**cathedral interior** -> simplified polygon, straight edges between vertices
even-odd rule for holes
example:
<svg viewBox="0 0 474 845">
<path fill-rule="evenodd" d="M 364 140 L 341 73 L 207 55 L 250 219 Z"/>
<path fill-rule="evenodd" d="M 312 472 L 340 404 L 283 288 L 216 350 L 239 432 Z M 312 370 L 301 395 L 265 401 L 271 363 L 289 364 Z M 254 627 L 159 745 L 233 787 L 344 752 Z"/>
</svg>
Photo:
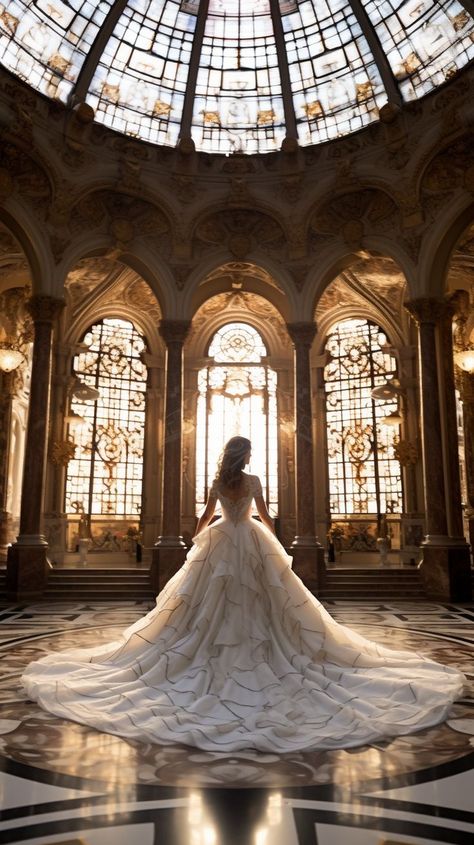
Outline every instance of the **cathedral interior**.
<svg viewBox="0 0 474 845">
<path fill-rule="evenodd" d="M 474 0 L 334 0 L 101 0 L 11 0 L 0 4 L 0 640 L 4 672 L 0 681 L 0 840 L 35 845 L 104 845 L 134 839 L 153 845 L 426 845 L 474 841 L 472 794 L 474 729 L 472 551 L 474 542 Z M 61 720 L 25 700 L 17 679 L 32 657 L 73 644 L 101 643 L 140 617 L 185 559 L 225 441 L 237 433 L 252 439 L 251 472 L 259 476 L 280 541 L 292 556 L 294 570 L 338 621 L 385 645 L 413 648 L 459 668 L 472 680 L 447 723 L 407 737 L 356 749 L 279 755 L 240 753 L 230 758 L 182 747 L 145 746 Z"/>
</svg>

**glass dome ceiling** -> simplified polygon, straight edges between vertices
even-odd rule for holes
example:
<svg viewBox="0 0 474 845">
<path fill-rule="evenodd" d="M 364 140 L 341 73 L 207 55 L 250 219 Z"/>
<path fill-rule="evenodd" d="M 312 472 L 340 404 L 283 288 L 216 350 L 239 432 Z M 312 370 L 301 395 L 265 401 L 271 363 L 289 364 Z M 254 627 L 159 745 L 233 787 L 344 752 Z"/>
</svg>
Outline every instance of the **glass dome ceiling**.
<svg viewBox="0 0 474 845">
<path fill-rule="evenodd" d="M 265 153 L 279 149 L 284 138 L 297 138 L 302 147 L 351 133 L 378 119 L 378 109 L 388 101 L 399 103 L 423 96 L 451 77 L 474 57 L 474 24 L 471 0 L 462 5 L 456 0 L 350 0 L 98 0 L 9 0 L 0 6 L 0 62 L 45 95 L 67 103 L 86 102 L 94 108 L 96 120 L 118 131 L 157 144 L 175 146 L 179 138 L 192 138 L 198 150 L 216 153 Z"/>
</svg>

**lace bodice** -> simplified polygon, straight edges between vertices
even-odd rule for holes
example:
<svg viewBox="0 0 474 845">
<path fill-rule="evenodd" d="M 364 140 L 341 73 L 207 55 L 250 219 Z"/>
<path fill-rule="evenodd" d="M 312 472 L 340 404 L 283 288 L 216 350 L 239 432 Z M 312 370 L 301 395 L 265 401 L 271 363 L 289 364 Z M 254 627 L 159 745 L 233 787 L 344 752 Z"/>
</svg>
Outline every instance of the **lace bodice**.
<svg viewBox="0 0 474 845">
<path fill-rule="evenodd" d="M 231 521 L 235 524 L 250 518 L 251 514 L 251 507 L 254 497 L 262 495 L 262 487 L 258 477 L 251 475 L 244 475 L 245 483 L 244 492 L 235 499 L 229 497 L 223 494 L 218 483 L 214 482 L 210 492 L 210 498 L 218 499 L 221 503 L 223 516 Z"/>
</svg>

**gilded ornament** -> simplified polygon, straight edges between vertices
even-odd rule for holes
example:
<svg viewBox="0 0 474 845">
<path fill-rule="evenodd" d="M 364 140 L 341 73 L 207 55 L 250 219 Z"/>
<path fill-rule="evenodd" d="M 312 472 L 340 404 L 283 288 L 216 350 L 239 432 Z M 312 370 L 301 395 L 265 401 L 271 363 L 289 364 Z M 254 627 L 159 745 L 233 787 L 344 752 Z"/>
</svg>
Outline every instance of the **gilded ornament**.
<svg viewBox="0 0 474 845">
<path fill-rule="evenodd" d="M 47 63 L 49 67 L 63 75 L 66 75 L 71 65 L 69 61 L 59 53 L 55 53 L 47 59 Z"/>
<path fill-rule="evenodd" d="M 303 110 L 305 111 L 306 115 L 309 119 L 313 119 L 317 117 L 322 116 L 324 112 L 321 102 L 318 100 L 303 105 Z"/>
<path fill-rule="evenodd" d="M 417 445 L 415 442 L 407 440 L 400 440 L 393 446 L 394 456 L 401 466 L 409 466 L 417 463 L 419 457 L 419 453 Z"/>
<path fill-rule="evenodd" d="M 172 109 L 171 105 L 162 101 L 159 99 L 157 99 L 154 104 L 153 109 L 153 115 L 156 117 L 168 117 Z"/>
<path fill-rule="evenodd" d="M 371 95 L 373 91 L 373 85 L 371 81 L 367 80 L 366 82 L 356 84 L 356 99 L 358 103 L 364 103 Z"/>
<path fill-rule="evenodd" d="M 70 461 L 75 458 L 76 446 L 71 440 L 66 440 L 62 441 L 54 441 L 51 446 L 50 451 L 50 459 L 53 464 L 61 466 L 67 466 Z"/>
<path fill-rule="evenodd" d="M 114 85 L 105 82 L 102 87 L 102 96 L 108 101 L 115 104 L 119 103 L 120 95 L 120 85 Z"/>
<path fill-rule="evenodd" d="M 276 120 L 276 115 L 273 109 L 269 109 L 267 110 L 262 110 L 258 111 L 257 116 L 257 123 L 260 125 L 266 125 L 271 124 Z"/>
<path fill-rule="evenodd" d="M 132 224 L 128 220 L 121 218 L 117 218 L 112 220 L 110 226 L 110 232 L 117 241 L 119 243 L 127 244 L 134 238 L 134 229 Z"/>
<path fill-rule="evenodd" d="M 451 23 L 457 33 L 458 32 L 465 28 L 471 21 L 470 15 L 464 10 L 463 11 L 454 16 L 451 20 Z"/>
<path fill-rule="evenodd" d="M 2 4 L 0 7 L 0 23 L 2 24 L 2 28 L 6 30 L 10 35 L 14 36 L 17 28 L 19 24 L 19 19 L 15 17 L 5 10 L 5 8 Z"/>
<path fill-rule="evenodd" d="M 397 77 L 404 76 L 404 72 L 409 75 L 413 74 L 421 65 L 421 60 L 415 52 L 411 52 L 407 57 L 401 64 L 403 69 L 401 75 L 400 73 L 396 74 Z"/>
<path fill-rule="evenodd" d="M 228 242 L 228 246 L 230 251 L 236 258 L 241 259 L 245 258 L 251 248 L 251 243 L 250 238 L 245 235 L 231 235 Z"/>
<path fill-rule="evenodd" d="M 203 121 L 204 123 L 220 125 L 221 123 L 220 115 L 218 111 L 205 111 L 203 110 L 199 113 L 203 115 Z"/>
</svg>

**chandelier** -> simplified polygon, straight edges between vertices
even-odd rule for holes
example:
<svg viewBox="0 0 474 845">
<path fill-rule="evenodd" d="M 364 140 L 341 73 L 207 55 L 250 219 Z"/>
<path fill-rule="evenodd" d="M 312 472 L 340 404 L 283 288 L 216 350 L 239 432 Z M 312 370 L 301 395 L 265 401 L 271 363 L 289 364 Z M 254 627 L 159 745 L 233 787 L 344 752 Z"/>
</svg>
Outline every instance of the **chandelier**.
<svg viewBox="0 0 474 845">
<path fill-rule="evenodd" d="M 7 341 L 0 341 L 0 370 L 6 373 L 10 372 L 18 368 L 25 360 L 25 356 L 20 349 L 18 344 Z"/>
</svg>

